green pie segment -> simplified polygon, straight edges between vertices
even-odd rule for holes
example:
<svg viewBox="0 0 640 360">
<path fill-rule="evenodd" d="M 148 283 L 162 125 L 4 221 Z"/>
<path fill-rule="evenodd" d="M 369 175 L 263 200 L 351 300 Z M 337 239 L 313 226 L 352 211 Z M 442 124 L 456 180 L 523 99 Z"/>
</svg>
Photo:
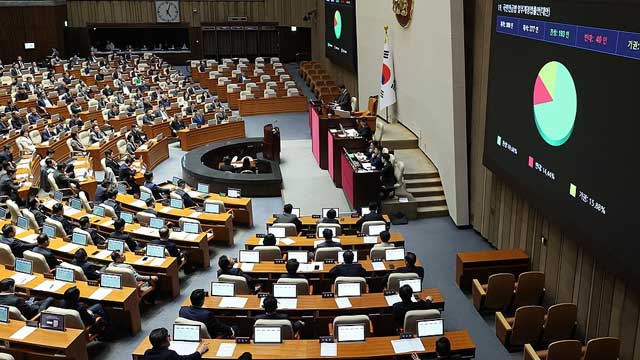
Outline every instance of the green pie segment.
<svg viewBox="0 0 640 360">
<path fill-rule="evenodd" d="M 556 146 L 562 146 L 570 137 L 574 128 L 577 110 L 577 95 L 572 75 L 564 65 L 555 61 L 546 64 L 540 71 L 537 76 L 533 92 L 534 116 L 536 126 L 541 136 L 549 145 Z"/>
<path fill-rule="evenodd" d="M 341 38 L 342 26 L 341 14 L 339 10 L 337 10 L 334 14 L 334 32 L 337 40 Z"/>
</svg>

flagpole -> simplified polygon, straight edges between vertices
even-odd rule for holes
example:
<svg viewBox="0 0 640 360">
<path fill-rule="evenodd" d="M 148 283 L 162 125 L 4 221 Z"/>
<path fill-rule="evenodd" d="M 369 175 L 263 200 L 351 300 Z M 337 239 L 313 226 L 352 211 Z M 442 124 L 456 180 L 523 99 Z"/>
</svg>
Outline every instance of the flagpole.
<svg viewBox="0 0 640 360">
<path fill-rule="evenodd" d="M 387 24 L 386 23 L 384 27 L 385 33 L 385 45 L 388 41 L 388 33 L 389 25 Z M 386 115 L 386 120 L 389 124 L 390 123 L 388 111 L 389 106 L 385 107 Z"/>
</svg>

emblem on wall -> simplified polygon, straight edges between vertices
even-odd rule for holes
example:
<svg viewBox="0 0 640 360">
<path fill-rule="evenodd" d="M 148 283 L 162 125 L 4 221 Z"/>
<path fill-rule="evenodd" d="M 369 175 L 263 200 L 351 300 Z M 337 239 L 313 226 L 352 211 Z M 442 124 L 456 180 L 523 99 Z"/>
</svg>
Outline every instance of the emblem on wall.
<svg viewBox="0 0 640 360">
<path fill-rule="evenodd" d="M 409 26 L 413 13 L 414 0 L 393 0 L 393 11 L 395 14 L 398 22 L 401 26 L 405 28 Z"/>
</svg>

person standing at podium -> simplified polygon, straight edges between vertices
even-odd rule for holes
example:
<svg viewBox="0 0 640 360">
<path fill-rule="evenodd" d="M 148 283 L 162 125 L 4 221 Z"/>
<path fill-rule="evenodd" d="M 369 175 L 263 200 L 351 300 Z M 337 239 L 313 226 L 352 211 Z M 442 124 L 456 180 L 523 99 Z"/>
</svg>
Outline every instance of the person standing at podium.
<svg viewBox="0 0 640 360">
<path fill-rule="evenodd" d="M 352 111 L 351 100 L 351 96 L 349 92 L 344 84 L 340 84 L 339 87 L 340 91 L 340 95 L 336 98 L 335 103 L 336 105 L 340 107 L 341 110 L 350 112 Z"/>
</svg>

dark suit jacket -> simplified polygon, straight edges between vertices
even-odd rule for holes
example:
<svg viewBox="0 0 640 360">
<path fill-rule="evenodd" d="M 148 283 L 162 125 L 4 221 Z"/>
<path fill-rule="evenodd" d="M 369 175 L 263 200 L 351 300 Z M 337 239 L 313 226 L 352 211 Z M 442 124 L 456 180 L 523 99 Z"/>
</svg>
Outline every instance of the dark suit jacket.
<svg viewBox="0 0 640 360">
<path fill-rule="evenodd" d="M 54 179 L 59 188 L 69 188 L 72 183 L 79 185 L 79 184 L 78 180 L 69 178 L 66 174 L 62 172 L 56 171 L 54 174 Z"/>
<path fill-rule="evenodd" d="M 56 135 L 57 134 L 52 133 L 49 129 L 50 128 L 46 128 L 42 130 L 41 137 L 42 142 L 47 141 L 52 137 Z"/>
<path fill-rule="evenodd" d="M 135 170 L 131 169 L 127 165 L 123 163 L 124 164 L 120 165 L 119 172 L 119 180 L 121 181 L 125 181 L 129 182 L 134 181 Z"/>
<path fill-rule="evenodd" d="M 382 215 L 376 212 L 372 212 L 363 216 L 358 220 L 356 224 L 356 229 L 357 227 L 358 231 L 361 229 L 363 223 L 369 221 L 384 221 L 384 219 Z"/>
<path fill-rule="evenodd" d="M 344 93 L 342 93 L 337 97 L 336 102 L 341 109 L 345 111 L 352 111 L 351 102 L 351 96 L 349 92 L 348 91 Z"/>
<path fill-rule="evenodd" d="M 379 170 L 382 169 L 383 165 L 382 159 L 381 156 L 371 157 L 371 165 L 375 167 L 375 168 Z"/>
<path fill-rule="evenodd" d="M 111 199 L 107 199 L 102 203 L 113 208 L 115 213 L 119 218 L 121 213 L 121 208 L 118 202 Z"/>
<path fill-rule="evenodd" d="M 181 189 L 178 189 L 174 191 L 177 195 L 181 196 L 182 199 L 185 207 L 197 207 L 197 204 L 188 193 Z"/>
<path fill-rule="evenodd" d="M 395 178 L 393 166 L 391 164 L 387 164 L 382 168 L 381 173 L 381 180 L 383 187 L 391 189 L 394 185 L 396 182 L 396 178 Z"/>
<path fill-rule="evenodd" d="M 64 216 L 60 215 L 52 215 L 51 218 L 55 220 L 60 222 L 62 224 L 65 231 L 68 235 L 72 233 L 75 226 L 68 221 Z"/>
<path fill-rule="evenodd" d="M 192 306 L 184 306 L 179 311 L 179 316 L 183 318 L 204 323 L 211 337 L 224 336 L 231 336 L 232 332 L 231 327 L 221 322 L 217 319 L 212 311 L 205 309 Z"/>
<path fill-rule="evenodd" d="M 108 158 L 104 160 L 107 167 L 111 168 L 114 173 L 114 174 L 118 174 L 120 170 L 120 167 L 117 162 L 110 158 Z"/>
<path fill-rule="evenodd" d="M 338 218 L 330 219 L 326 217 L 324 218 L 323 218 L 317 223 L 320 224 L 339 224 L 339 220 Z"/>
<path fill-rule="evenodd" d="M 417 302 L 412 302 L 406 303 L 402 301 L 394 304 L 392 308 L 392 313 L 397 326 L 398 327 L 404 327 L 404 319 L 407 312 L 413 310 L 424 310 L 432 308 L 431 301 L 421 300 Z"/>
<path fill-rule="evenodd" d="M 316 249 L 322 248 L 335 247 L 341 247 L 341 243 L 340 242 L 332 241 L 327 242 L 326 239 L 324 242 L 320 243 L 316 246 Z"/>
<path fill-rule="evenodd" d="M 167 349 L 149 349 L 145 351 L 143 360 L 196 360 L 201 359 L 201 354 L 197 352 L 189 355 L 178 355 L 175 351 Z"/>
<path fill-rule="evenodd" d="M 98 185 L 95 192 L 93 204 L 94 206 L 99 205 L 106 200 L 106 197 L 107 189 L 100 185 Z"/>
<path fill-rule="evenodd" d="M 194 115 L 191 120 L 191 122 L 199 125 L 203 125 L 206 124 L 206 120 L 205 120 L 204 116 L 198 115 Z"/>
<path fill-rule="evenodd" d="M 166 193 L 170 191 L 167 189 L 161 189 L 157 184 L 150 182 L 146 182 L 145 181 L 144 186 L 150 189 L 155 199 L 159 199 L 162 198 L 162 193 Z"/>
<path fill-rule="evenodd" d="M 138 245 L 137 242 L 130 237 L 129 234 L 119 231 L 113 231 L 109 236 L 109 238 L 112 238 L 121 240 L 125 241 L 127 245 L 131 251 L 134 251 L 138 249 Z"/>
<path fill-rule="evenodd" d="M 182 255 L 180 251 L 174 242 L 170 241 L 165 241 L 156 238 L 150 242 L 150 244 L 155 245 L 164 246 L 165 248 L 169 253 L 171 257 L 175 257 L 178 258 Z"/>
<path fill-rule="evenodd" d="M 0 236 L 0 243 L 4 244 L 9 246 L 14 256 L 22 258 L 24 250 L 29 250 L 33 249 L 36 245 L 27 243 L 17 239 L 13 238 L 7 238 L 1 235 Z"/>
<path fill-rule="evenodd" d="M 302 223 L 301 222 L 299 218 L 298 220 L 297 215 L 281 213 L 283 214 L 276 214 L 274 223 L 290 223 L 295 224 L 297 231 L 300 231 L 302 227 Z"/>
<path fill-rule="evenodd" d="M 54 269 L 59 263 L 58 259 L 55 256 L 49 249 L 40 247 L 41 246 L 36 246 L 32 251 L 36 253 L 43 255 L 50 269 Z"/>
<path fill-rule="evenodd" d="M 358 130 L 359 135 L 367 141 L 369 141 L 372 139 L 373 133 L 370 127 L 368 126 L 364 127 L 363 127 Z"/>
<path fill-rule="evenodd" d="M 9 124 L 5 124 L 4 122 L 0 121 L 0 135 L 6 135 L 10 131 L 10 127 Z"/>
<path fill-rule="evenodd" d="M 87 261 L 81 262 L 74 260 L 72 264 L 80 267 L 83 271 L 88 280 L 98 280 L 100 277 L 100 272 L 94 269 L 93 264 Z"/>
<path fill-rule="evenodd" d="M 39 307 L 35 304 L 31 305 L 27 303 L 24 299 L 13 294 L 0 294 L 0 305 L 13 306 L 17 308 L 26 319 L 31 319 L 39 313 Z"/>
<path fill-rule="evenodd" d="M 337 265 L 330 270 L 330 275 L 334 278 L 339 276 L 358 277 L 366 277 L 366 272 L 361 264 L 357 263 L 347 264 L 345 263 Z"/>
</svg>

